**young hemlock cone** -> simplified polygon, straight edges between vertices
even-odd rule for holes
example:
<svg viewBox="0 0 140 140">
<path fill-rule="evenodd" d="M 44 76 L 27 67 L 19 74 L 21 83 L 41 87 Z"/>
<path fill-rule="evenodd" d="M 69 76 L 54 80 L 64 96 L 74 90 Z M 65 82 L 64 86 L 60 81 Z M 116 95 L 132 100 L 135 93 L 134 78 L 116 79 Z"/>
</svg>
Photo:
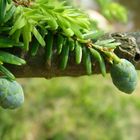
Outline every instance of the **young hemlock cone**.
<svg viewBox="0 0 140 140">
<path fill-rule="evenodd" d="M 124 59 L 121 59 L 121 62 L 117 64 L 114 64 L 112 65 L 110 75 L 111 73 L 112 80 L 115 86 L 121 91 L 129 94 L 133 92 L 135 89 L 137 84 L 138 78 L 137 72 L 136 72 L 135 68 L 132 63 L 131 64 L 128 60 Z"/>
<path fill-rule="evenodd" d="M 3 78 L 1 78 L 0 81 L 0 106 L 6 109 L 13 109 L 17 108 L 23 104 L 24 102 L 24 95 L 21 85 L 15 81 L 11 81 L 7 79 Z"/>
</svg>

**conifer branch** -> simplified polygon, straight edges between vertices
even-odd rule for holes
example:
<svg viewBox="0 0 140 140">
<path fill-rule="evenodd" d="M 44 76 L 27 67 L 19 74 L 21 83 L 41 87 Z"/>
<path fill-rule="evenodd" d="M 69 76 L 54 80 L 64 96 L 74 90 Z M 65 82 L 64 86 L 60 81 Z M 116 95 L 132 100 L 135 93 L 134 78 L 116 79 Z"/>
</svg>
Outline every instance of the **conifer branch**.
<svg viewBox="0 0 140 140">
<path fill-rule="evenodd" d="M 41 47 L 36 56 L 31 56 L 28 51 L 28 53 L 22 52 L 17 52 L 20 50 L 14 50 L 13 48 L 12 52 L 15 54 L 20 54 L 20 56 L 26 60 L 27 64 L 22 66 L 18 66 L 8 65 L 6 66 L 15 76 L 20 78 L 27 77 L 41 77 L 50 78 L 64 76 L 74 76 L 74 77 L 78 76 L 87 75 L 87 74 L 83 65 L 83 63 L 82 63 L 78 65 L 75 63 L 74 56 L 73 57 L 71 53 L 71 56 L 69 60 L 67 68 L 65 70 L 61 70 L 59 67 L 59 58 L 54 51 L 52 58 L 52 64 L 51 66 L 45 65 L 45 61 L 44 57 L 45 51 Z M 123 35 L 122 33 L 112 34 L 107 34 L 102 38 L 111 39 L 113 37 L 119 41 L 121 41 L 122 45 L 116 49 L 115 50 L 116 53 L 119 57 L 127 59 L 133 63 L 137 70 L 140 70 L 140 33 L 138 32 L 134 32 L 130 33 L 127 33 Z M 93 68 L 93 74 L 100 74 L 101 72 L 99 66 L 99 65 L 97 62 L 93 62 L 92 66 Z M 109 67 L 110 67 L 108 63 L 106 63 L 107 72 L 108 70 L 109 72 Z"/>
</svg>

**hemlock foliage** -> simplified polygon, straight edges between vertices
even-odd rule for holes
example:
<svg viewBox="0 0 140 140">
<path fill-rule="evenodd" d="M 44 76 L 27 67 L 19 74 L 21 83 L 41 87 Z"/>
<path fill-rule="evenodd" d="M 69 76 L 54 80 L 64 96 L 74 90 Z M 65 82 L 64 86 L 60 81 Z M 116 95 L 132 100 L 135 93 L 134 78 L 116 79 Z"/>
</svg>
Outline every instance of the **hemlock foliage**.
<svg viewBox="0 0 140 140">
<path fill-rule="evenodd" d="M 0 0 L 0 72 L 5 76 L 7 80 L 14 80 L 15 78 L 13 74 L 6 68 L 4 64 L 7 63 L 15 65 L 23 65 L 27 63 L 22 59 L 6 51 L 15 47 L 27 52 L 31 51 L 31 55 L 35 56 L 38 52 L 39 47 L 43 47 L 46 51 L 45 56 L 45 60 L 49 67 L 51 67 L 51 61 L 53 54 L 61 56 L 60 67 L 63 71 L 67 67 L 69 58 L 71 53 L 75 53 L 75 60 L 76 64 L 83 63 L 87 73 L 89 76 L 94 71 L 93 66 L 93 61 L 98 61 L 102 75 L 105 76 L 106 74 L 106 67 L 105 62 L 109 63 L 112 65 L 123 62 L 115 55 L 114 50 L 115 48 L 120 45 L 120 42 L 116 42 L 116 39 L 106 40 L 97 40 L 105 33 L 100 30 L 86 14 L 77 8 L 70 6 L 64 1 L 61 2 L 56 0 L 42 0 L 30 1 L 4 0 Z M 127 18 L 125 9 L 116 3 L 106 0 L 107 1 L 97 0 L 97 2 L 101 8 L 103 13 L 107 18 L 112 19 L 116 19 L 126 23 Z M 135 81 L 138 79 L 132 79 Z M 132 88 L 135 89 L 135 87 Z"/>
</svg>

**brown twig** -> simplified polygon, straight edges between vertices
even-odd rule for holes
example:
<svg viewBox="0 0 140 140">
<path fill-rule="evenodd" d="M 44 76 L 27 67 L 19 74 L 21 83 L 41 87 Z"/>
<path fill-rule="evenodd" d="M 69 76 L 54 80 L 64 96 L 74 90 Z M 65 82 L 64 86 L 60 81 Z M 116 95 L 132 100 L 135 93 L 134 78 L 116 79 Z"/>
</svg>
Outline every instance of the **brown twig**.
<svg viewBox="0 0 140 140">
<path fill-rule="evenodd" d="M 26 1 L 22 0 L 24 1 L 14 0 L 13 1 L 15 4 L 17 6 L 22 5 L 20 6 L 29 7 L 31 3 L 31 1 L 29 0 Z"/>
<path fill-rule="evenodd" d="M 27 64 L 23 66 L 19 66 L 7 65 L 7 67 L 17 77 L 44 77 L 48 78 L 64 76 L 79 76 L 86 75 L 86 72 L 84 67 L 82 63 L 79 65 L 75 64 L 75 59 L 73 55 L 74 54 L 70 54 L 70 57 L 67 68 L 65 70 L 61 70 L 59 67 L 60 57 L 54 52 L 52 58 L 52 62 L 51 67 L 45 67 L 45 60 L 44 58 L 45 50 L 43 49 L 41 47 L 36 56 L 31 56 L 30 53 L 21 52 L 20 56 L 26 60 Z M 118 33 L 117 35 L 113 34 L 107 34 L 102 38 L 106 38 L 109 39 L 113 37 L 122 43 L 122 46 L 118 47 L 115 51 L 115 52 L 119 57 L 128 59 L 130 61 L 134 64 L 137 70 L 140 70 L 140 42 L 139 37 L 140 39 L 140 33 L 128 33 L 124 35 L 118 37 Z M 95 62 L 93 62 L 93 74 L 101 73 L 100 70 L 99 65 Z M 13 50 L 11 51 L 15 54 L 19 54 L 19 50 Z M 107 71 L 109 71 L 109 69 L 110 65 L 107 63 L 106 62 Z M 131 41 L 133 40 L 135 42 L 132 43 Z M 129 49 L 126 47 L 130 46 Z M 128 39 L 133 39 L 131 40 Z"/>
</svg>

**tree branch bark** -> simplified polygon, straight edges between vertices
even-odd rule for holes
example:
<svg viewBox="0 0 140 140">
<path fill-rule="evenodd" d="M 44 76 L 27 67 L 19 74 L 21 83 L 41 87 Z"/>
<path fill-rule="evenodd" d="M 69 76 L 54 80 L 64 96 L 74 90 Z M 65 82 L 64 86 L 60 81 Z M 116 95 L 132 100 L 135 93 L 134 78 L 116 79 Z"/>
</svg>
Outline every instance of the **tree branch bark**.
<svg viewBox="0 0 140 140">
<path fill-rule="evenodd" d="M 29 53 L 27 53 L 23 52 L 19 55 L 26 60 L 27 64 L 23 66 L 19 66 L 7 65 L 6 66 L 17 78 L 28 77 L 43 77 L 48 78 L 64 76 L 75 76 L 73 77 L 79 76 L 86 75 L 86 72 L 84 67 L 82 63 L 79 65 L 75 64 L 74 57 L 71 53 L 67 68 L 65 70 L 61 70 L 59 67 L 59 56 L 54 53 L 52 59 L 52 63 L 51 67 L 46 66 L 45 64 L 45 60 L 44 56 L 45 52 L 43 48 L 42 50 L 41 47 L 36 56 L 31 56 L 29 51 Z M 115 52 L 119 57 L 128 59 L 130 61 L 134 64 L 137 70 L 140 70 L 140 32 L 133 32 L 131 33 L 123 33 L 125 34 L 119 33 L 107 34 L 102 38 L 101 39 L 105 38 L 107 39 L 114 38 L 123 44 L 115 50 Z M 100 73 L 100 69 L 97 63 L 95 62 L 93 66 L 93 74 Z M 11 51 L 15 54 L 19 54 L 19 52 L 14 50 Z M 106 64 L 107 68 L 108 71 L 109 69 L 109 64 Z"/>
</svg>

